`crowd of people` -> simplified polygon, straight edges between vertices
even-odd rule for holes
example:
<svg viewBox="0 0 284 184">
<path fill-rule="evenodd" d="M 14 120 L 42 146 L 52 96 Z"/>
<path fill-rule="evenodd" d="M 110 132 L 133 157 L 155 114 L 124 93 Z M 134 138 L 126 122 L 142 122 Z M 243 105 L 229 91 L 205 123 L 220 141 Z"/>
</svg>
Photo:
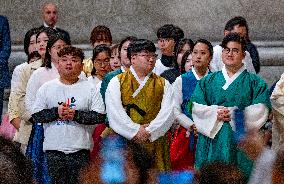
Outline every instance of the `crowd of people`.
<svg viewBox="0 0 284 184">
<path fill-rule="evenodd" d="M 227 22 L 224 29 L 224 37 L 220 44 L 213 46 L 207 39 L 199 39 L 194 42 L 189 38 L 185 38 L 184 32 L 180 27 L 170 24 L 163 25 L 157 31 L 157 41 L 161 56 L 156 55 L 156 47 L 153 41 L 132 36 L 125 37 L 117 44 L 113 43 L 110 29 L 102 24 L 94 27 L 90 35 L 90 43 L 93 48 L 92 58 L 86 58 L 82 49 L 72 46 L 69 32 L 56 27 L 58 6 L 51 2 L 43 4 L 42 11 L 43 25 L 28 31 L 24 39 L 24 50 L 27 56 L 27 61 L 17 66 L 14 70 L 10 81 L 8 70 L 8 59 L 11 52 L 11 48 L 8 19 L 0 15 L 0 111 L 2 112 L 4 88 L 11 86 L 8 108 L 8 112 L 3 119 L 1 127 L 12 126 L 15 132 L 9 141 L 0 136 L 0 183 L 84 183 L 191 183 L 210 184 L 249 183 L 284 183 L 283 124 L 284 91 L 283 87 L 284 75 L 270 91 L 265 81 L 259 76 L 260 64 L 257 48 L 249 39 L 249 30 L 247 22 L 242 16 L 234 17 Z"/>
</svg>

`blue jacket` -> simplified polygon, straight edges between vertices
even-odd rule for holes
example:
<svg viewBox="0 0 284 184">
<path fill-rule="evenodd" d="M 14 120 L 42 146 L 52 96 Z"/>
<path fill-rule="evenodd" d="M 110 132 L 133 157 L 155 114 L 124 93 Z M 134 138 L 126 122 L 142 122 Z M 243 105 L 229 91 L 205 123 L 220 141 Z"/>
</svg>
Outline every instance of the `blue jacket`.
<svg viewBox="0 0 284 184">
<path fill-rule="evenodd" d="M 8 61 L 11 51 L 11 46 L 10 33 L 9 24 L 7 18 L 3 16 L 0 16 L 0 88 L 10 87 L 10 78 L 8 65 Z"/>
</svg>

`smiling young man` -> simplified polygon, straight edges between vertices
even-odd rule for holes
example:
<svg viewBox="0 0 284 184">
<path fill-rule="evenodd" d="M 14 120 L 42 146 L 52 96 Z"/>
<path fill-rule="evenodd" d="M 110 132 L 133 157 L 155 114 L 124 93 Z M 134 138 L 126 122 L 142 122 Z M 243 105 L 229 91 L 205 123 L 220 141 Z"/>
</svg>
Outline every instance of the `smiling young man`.
<svg viewBox="0 0 284 184">
<path fill-rule="evenodd" d="M 224 37 L 229 34 L 232 33 L 237 33 L 246 41 L 245 46 L 245 56 L 243 60 L 244 66 L 246 67 L 247 71 L 254 73 L 258 73 L 260 71 L 260 67 L 259 56 L 256 47 L 250 42 L 248 34 L 248 26 L 246 20 L 242 17 L 234 17 L 227 22 L 224 29 Z M 210 65 L 210 69 L 212 72 L 219 71 L 221 70 L 224 65 L 222 58 L 222 46 L 217 44 L 214 48 L 214 54 Z"/>
<path fill-rule="evenodd" d="M 235 126 L 235 119 L 233 113 L 237 108 L 243 111 L 245 119 L 245 129 L 260 129 L 267 119 L 270 104 L 267 85 L 263 79 L 256 75 L 251 73 L 246 70 L 242 61 L 245 56 L 245 41 L 241 38 L 239 34 L 231 33 L 226 36 L 222 42 L 222 58 L 224 65 L 222 71 L 212 73 L 200 80 L 196 87 L 191 99 L 193 103 L 192 113 L 195 124 L 199 133 L 196 149 L 195 162 L 195 166 L 198 170 L 204 165 L 214 161 L 221 161 L 237 165 L 241 170 L 248 177 L 250 173 L 253 163 L 237 146 L 237 142 L 234 137 Z"/>
<path fill-rule="evenodd" d="M 127 55 L 132 64 L 129 69 L 113 78 L 108 85 L 105 96 L 106 108 L 107 113 L 110 126 L 115 132 L 132 141 L 139 143 L 145 147 L 154 158 L 155 162 L 154 167 L 160 171 L 170 170 L 169 153 L 169 143 L 165 134 L 171 126 L 173 121 L 173 101 L 172 103 L 173 94 L 171 86 L 164 78 L 158 76 L 152 72 L 155 65 L 156 57 L 155 53 L 156 49 L 154 43 L 150 41 L 142 39 L 138 39 L 130 43 L 127 51 Z"/>
<path fill-rule="evenodd" d="M 90 125 L 103 122 L 105 118 L 104 111 L 104 106 L 99 96 L 99 91 L 87 81 L 80 79 L 79 76 L 82 70 L 84 55 L 82 50 L 71 46 L 67 46 L 59 51 L 58 70 L 60 77 L 45 83 L 40 88 L 37 93 L 36 100 L 33 107 L 33 113 L 32 118 L 35 123 L 43 123 L 44 135 L 43 149 L 47 158 L 48 169 L 52 183 L 78 183 L 78 178 L 80 170 L 88 164 L 89 160 L 90 150 L 92 146 L 92 132 L 94 127 Z"/>
</svg>

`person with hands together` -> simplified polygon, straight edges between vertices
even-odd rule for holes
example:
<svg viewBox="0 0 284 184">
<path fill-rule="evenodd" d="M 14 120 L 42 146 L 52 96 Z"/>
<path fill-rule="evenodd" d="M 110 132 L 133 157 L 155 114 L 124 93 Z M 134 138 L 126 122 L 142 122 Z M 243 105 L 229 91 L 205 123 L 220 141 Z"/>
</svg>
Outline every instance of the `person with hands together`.
<svg viewBox="0 0 284 184">
<path fill-rule="evenodd" d="M 225 162 L 231 164 L 236 165 L 248 179 L 253 165 L 253 160 L 248 157 L 248 155 L 238 148 L 237 144 L 239 141 L 237 136 L 239 132 L 235 130 L 246 130 L 255 129 L 259 130 L 265 123 L 271 108 L 267 84 L 258 76 L 247 71 L 242 61 L 245 56 L 245 41 L 238 33 L 230 33 L 222 40 L 222 60 L 224 64 L 222 71 L 214 72 L 206 76 L 199 81 L 192 96 L 192 117 L 199 133 L 196 147 L 195 162 L 195 168 L 198 169 L 207 164 L 217 161 Z M 237 117 L 237 112 L 243 113 L 244 120 L 240 128 L 239 120 Z"/>
<path fill-rule="evenodd" d="M 103 122 L 106 116 L 104 113 L 105 108 L 102 100 L 99 95 L 99 90 L 94 86 L 89 84 L 89 82 L 79 78 L 83 67 L 84 54 L 82 50 L 71 46 L 66 46 L 59 51 L 58 70 L 59 78 L 44 83 L 38 90 L 33 108 L 32 120 L 36 123 L 43 123 L 44 135 L 43 147 L 44 155 L 47 161 L 47 165 L 51 183 L 78 183 L 78 179 L 81 169 L 88 165 L 89 161 L 91 147 L 93 143 L 92 138 L 92 134 L 95 124 Z"/>
<path fill-rule="evenodd" d="M 196 41 L 193 47 L 192 58 L 192 66 L 190 71 L 179 76 L 173 84 L 173 88 L 175 89 L 174 98 L 174 111 L 176 119 L 181 126 L 175 131 L 175 135 L 171 144 L 170 154 L 171 158 L 172 170 L 179 170 L 194 169 L 194 158 L 197 135 L 198 128 L 195 127 L 190 110 L 188 107 L 191 103 L 190 104 L 191 97 L 198 82 L 202 77 L 206 76 L 209 72 L 209 64 L 213 54 L 213 47 L 209 41 L 202 39 Z"/>
<path fill-rule="evenodd" d="M 106 110 L 110 126 L 113 130 L 115 132 L 131 141 L 133 141 L 144 147 L 154 158 L 154 169 L 161 171 L 165 171 L 170 170 L 169 151 L 169 145 L 168 140 L 165 134 L 171 126 L 173 121 L 173 108 L 172 97 L 173 93 L 170 83 L 163 78 L 153 73 L 152 71 L 155 65 L 156 57 L 155 53 L 156 49 L 154 43 L 148 40 L 142 39 L 131 41 L 127 49 L 127 56 L 131 63 L 131 67 L 124 72 L 112 78 L 109 83 L 106 90 L 105 97 Z"/>
</svg>

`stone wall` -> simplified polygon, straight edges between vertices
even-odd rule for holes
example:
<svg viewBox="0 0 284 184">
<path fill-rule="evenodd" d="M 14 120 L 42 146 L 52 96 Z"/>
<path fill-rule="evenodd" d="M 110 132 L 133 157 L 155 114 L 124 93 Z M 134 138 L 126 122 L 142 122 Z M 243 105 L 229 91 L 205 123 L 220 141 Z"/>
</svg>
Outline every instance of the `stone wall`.
<svg viewBox="0 0 284 184">
<path fill-rule="evenodd" d="M 251 0 L 221 0 L 217 1 L 207 0 L 202 1 L 198 0 L 55 0 L 59 10 L 59 18 L 57 26 L 66 30 L 70 33 L 72 40 L 90 56 L 91 48 L 89 44 L 89 35 L 94 26 L 101 24 L 108 26 L 112 31 L 114 42 L 118 41 L 125 36 L 131 35 L 156 41 L 156 32 L 158 28 L 164 24 L 174 24 L 180 26 L 185 32 L 186 36 L 195 40 L 198 38 L 204 38 L 219 44 L 223 36 L 223 31 L 225 23 L 232 17 L 240 15 L 245 17 L 249 24 L 251 40 L 258 46 L 262 66 L 260 74 L 264 77 L 269 84 L 278 79 L 284 70 L 283 58 L 284 58 L 284 0 L 267 1 Z M 23 51 L 22 42 L 26 31 L 33 27 L 37 27 L 42 24 L 40 7 L 47 0 L 1 0 L 0 14 L 8 17 L 10 24 L 12 43 L 13 41 L 13 50 L 10 59 L 11 72 L 14 66 L 25 61 L 26 57 Z"/>
<path fill-rule="evenodd" d="M 282 19 L 284 16 L 284 0 L 267 1 L 251 0 L 221 0 L 217 1 L 207 0 L 202 1 L 198 0 L 55 0 L 54 2 L 58 4 L 59 12 L 59 16 L 58 27 L 68 30 L 74 43 L 88 43 L 90 32 L 95 25 L 102 24 L 110 27 L 115 41 L 119 40 L 123 37 L 129 35 L 156 40 L 156 31 L 162 24 L 171 23 L 179 26 L 186 32 L 186 36 L 190 37 L 195 40 L 200 37 L 205 38 L 211 41 L 219 41 L 222 39 L 224 26 L 227 20 L 235 16 L 240 15 L 245 17 L 249 23 L 251 40 L 284 40 L 284 22 Z M 9 20 L 11 29 L 11 34 L 13 43 L 22 43 L 25 32 L 32 27 L 37 27 L 42 24 L 40 11 L 40 7 L 46 1 L 36 0 L 1 0 L 0 14 L 7 16 Z"/>
</svg>

